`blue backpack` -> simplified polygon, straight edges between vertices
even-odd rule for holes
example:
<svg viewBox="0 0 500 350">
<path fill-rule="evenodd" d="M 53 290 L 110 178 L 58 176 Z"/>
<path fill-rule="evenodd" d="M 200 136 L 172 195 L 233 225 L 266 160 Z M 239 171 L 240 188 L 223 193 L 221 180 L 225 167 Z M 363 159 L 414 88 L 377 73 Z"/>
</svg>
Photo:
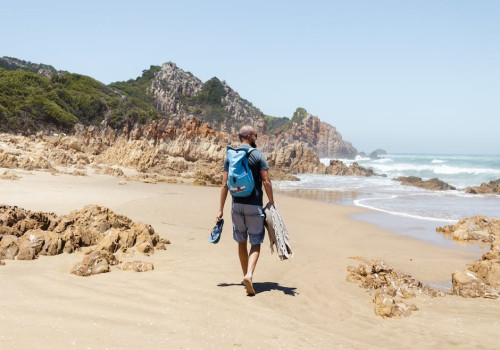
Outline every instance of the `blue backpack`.
<svg viewBox="0 0 500 350">
<path fill-rule="evenodd" d="M 248 157 L 255 148 L 239 148 L 235 149 L 229 146 L 227 146 L 226 156 L 229 161 L 229 165 L 227 185 L 232 196 L 237 197 L 245 197 L 250 196 L 255 186 L 253 176 L 248 164 Z"/>
</svg>

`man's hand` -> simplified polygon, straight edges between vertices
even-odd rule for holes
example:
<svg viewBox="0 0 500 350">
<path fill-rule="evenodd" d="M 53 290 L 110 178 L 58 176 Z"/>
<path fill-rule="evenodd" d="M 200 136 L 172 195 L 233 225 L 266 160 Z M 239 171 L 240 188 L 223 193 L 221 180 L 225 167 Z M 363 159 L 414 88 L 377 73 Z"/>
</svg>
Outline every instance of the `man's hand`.
<svg viewBox="0 0 500 350">
<path fill-rule="evenodd" d="M 222 220 L 223 215 L 223 211 L 219 211 L 216 217 L 216 222 L 218 222 Z"/>
</svg>

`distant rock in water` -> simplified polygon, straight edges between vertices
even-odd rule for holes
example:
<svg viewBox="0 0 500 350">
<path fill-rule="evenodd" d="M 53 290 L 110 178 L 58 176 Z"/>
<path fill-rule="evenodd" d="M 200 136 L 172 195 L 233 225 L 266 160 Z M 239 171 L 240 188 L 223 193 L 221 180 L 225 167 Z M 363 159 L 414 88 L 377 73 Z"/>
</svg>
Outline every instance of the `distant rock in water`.
<svg viewBox="0 0 500 350">
<path fill-rule="evenodd" d="M 488 183 L 483 183 L 479 186 L 475 186 L 466 188 L 466 193 L 475 194 L 500 194 L 500 179 L 495 180 L 491 181 Z"/>
<path fill-rule="evenodd" d="M 368 154 L 367 153 L 362 151 L 357 154 L 358 156 L 364 158 L 368 157 L 371 159 L 378 159 L 380 155 L 386 155 L 387 153 L 385 150 L 381 149 L 377 149 Z"/>
<path fill-rule="evenodd" d="M 425 181 L 418 177 L 412 176 L 406 177 L 399 177 L 392 180 L 399 181 L 404 185 L 418 187 L 430 190 L 440 191 L 447 190 L 456 190 L 456 188 L 436 178 L 433 178 L 429 180 Z"/>
<path fill-rule="evenodd" d="M 383 155 L 387 155 L 387 151 L 383 149 L 377 149 L 372 152 L 373 153 L 374 153 L 378 155 L 378 156 Z"/>
<path fill-rule="evenodd" d="M 379 174 L 374 173 L 373 168 L 365 168 L 361 166 L 356 162 L 349 166 L 339 160 L 330 160 L 330 165 L 326 169 L 325 173 L 330 175 L 351 176 L 374 176 Z"/>
</svg>

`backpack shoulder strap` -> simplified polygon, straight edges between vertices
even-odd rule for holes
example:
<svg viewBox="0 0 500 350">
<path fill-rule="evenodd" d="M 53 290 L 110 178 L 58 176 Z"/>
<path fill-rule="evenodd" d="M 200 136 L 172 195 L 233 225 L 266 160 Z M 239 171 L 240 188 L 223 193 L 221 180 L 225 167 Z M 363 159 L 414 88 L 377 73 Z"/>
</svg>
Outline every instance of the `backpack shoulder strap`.
<svg viewBox="0 0 500 350">
<path fill-rule="evenodd" d="M 240 147 L 242 148 L 233 149 L 236 151 L 245 151 L 247 155 L 247 157 L 254 151 L 257 149 L 252 147 L 247 148 L 245 147 Z"/>
</svg>

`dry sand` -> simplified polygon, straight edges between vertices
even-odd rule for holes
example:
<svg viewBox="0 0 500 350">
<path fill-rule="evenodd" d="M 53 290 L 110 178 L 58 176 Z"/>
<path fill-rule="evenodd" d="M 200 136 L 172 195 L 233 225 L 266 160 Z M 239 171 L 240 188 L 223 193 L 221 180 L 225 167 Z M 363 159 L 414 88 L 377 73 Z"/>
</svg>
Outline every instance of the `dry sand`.
<svg viewBox="0 0 500 350">
<path fill-rule="evenodd" d="M 141 260 L 154 262 L 155 271 L 142 273 L 118 270 L 86 278 L 69 274 L 71 267 L 82 258 L 81 253 L 40 258 L 35 261 L 6 261 L 6 266 L 0 266 L 0 349 L 323 349 L 448 349 L 496 349 L 500 340 L 500 300 L 466 299 L 456 296 L 437 298 L 419 296 L 411 301 L 420 309 L 407 318 L 383 319 L 375 315 L 368 291 L 345 281 L 347 265 L 357 264 L 350 257 L 380 258 L 421 280 L 435 282 L 450 280 L 451 273 L 477 258 L 477 253 L 434 246 L 419 240 L 387 232 L 371 225 L 354 221 L 347 216 L 362 210 L 354 207 L 336 206 L 314 201 L 277 195 L 277 204 L 291 234 L 291 243 L 296 255 L 292 261 L 280 261 L 276 254 L 271 255 L 266 238 L 254 279 L 257 296 L 246 296 L 237 255 L 237 247 L 232 239 L 229 200 L 225 212 L 226 224 L 219 244 L 213 245 L 207 242 L 218 207 L 218 189 L 185 185 L 129 183 L 119 186 L 119 179 L 98 175 L 79 177 L 41 173 L 28 174 L 20 171 L 22 178 L 16 181 L 0 179 L 0 202 L 33 210 L 52 211 L 62 215 L 88 204 L 104 205 L 135 220 L 151 224 L 160 235 L 173 241 L 167 248 Z"/>
</svg>

